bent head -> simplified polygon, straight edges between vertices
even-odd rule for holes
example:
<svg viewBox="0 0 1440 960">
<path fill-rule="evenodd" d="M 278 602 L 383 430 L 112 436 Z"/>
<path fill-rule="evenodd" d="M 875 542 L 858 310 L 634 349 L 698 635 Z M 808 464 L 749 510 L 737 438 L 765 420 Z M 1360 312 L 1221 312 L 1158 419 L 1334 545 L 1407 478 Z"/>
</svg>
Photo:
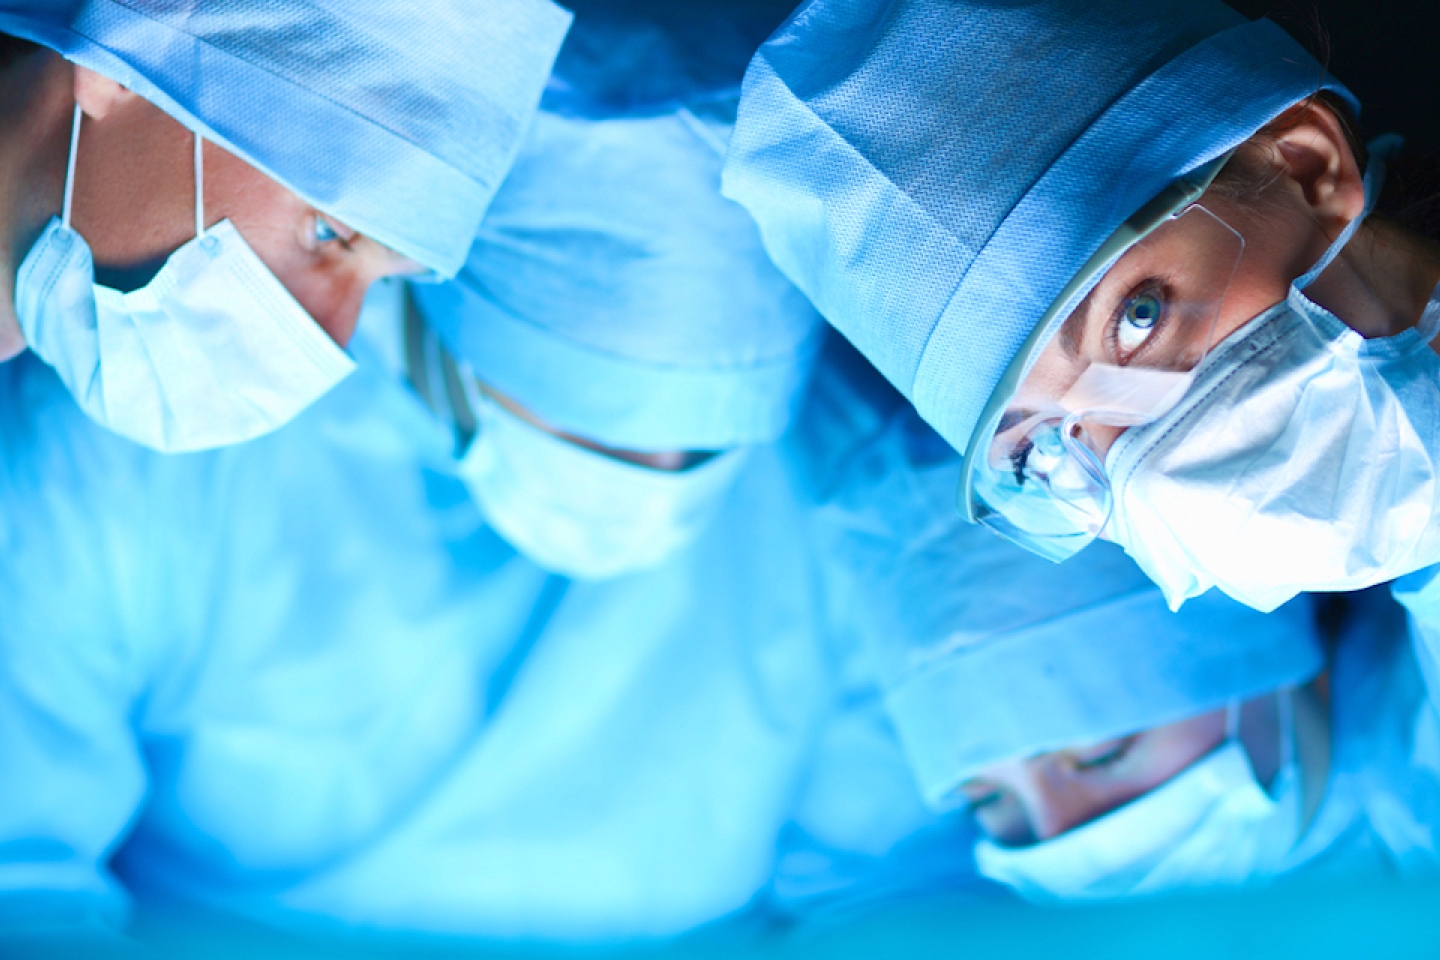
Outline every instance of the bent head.
<svg viewBox="0 0 1440 960">
<path fill-rule="evenodd" d="M 767 259 L 752 221 L 717 189 L 728 124 L 681 109 L 655 116 L 586 118 L 541 111 L 528 144 L 496 199 L 456 284 L 414 287 L 418 308 L 474 380 L 475 428 L 459 470 L 492 523 L 511 543 L 546 568 L 578 578 L 599 579 L 654 567 L 700 536 L 724 504 L 750 448 L 776 440 L 786 430 L 805 386 L 820 337 L 819 316 Z"/>
<path fill-rule="evenodd" d="M 98 282 L 125 290 L 141 286 L 161 267 L 168 256 L 195 236 L 194 135 L 161 109 L 96 72 L 75 67 L 75 98 L 84 115 L 76 160 L 73 224 L 92 249 Z M 258 256 L 317 323 L 341 347 L 351 338 L 364 295 L 372 282 L 382 276 L 421 272 L 421 266 L 355 231 L 301 199 L 293 191 L 211 142 L 204 145 L 204 209 L 207 226 L 229 219 Z"/>
<path fill-rule="evenodd" d="M 474 409 L 476 434 L 458 468 L 494 528 L 529 558 L 553 572 L 584 580 L 604 579 L 657 566 L 701 534 L 718 510 L 743 458 L 743 451 L 638 450 L 619 448 L 552 426 L 511 398 L 475 381 L 471 404 Z"/>
<path fill-rule="evenodd" d="M 1046 841 L 1100 818 L 1164 784 L 1221 745 L 1226 737 L 1226 709 L 1218 709 L 1116 738 L 991 764 L 959 787 L 983 832 L 995 842 L 1012 847 Z M 1268 785 L 1279 764 L 1279 718 L 1274 695 L 1249 701 L 1240 708 L 1238 733 L 1259 781 Z"/>
<path fill-rule="evenodd" d="M 992 764 L 960 787 L 981 829 L 992 839 L 1007 846 L 1023 846 L 1050 839 L 1100 817 L 1159 786 L 1221 743 L 1224 731 L 1224 710 L 1220 710 L 1103 742 Z"/>
<path fill-rule="evenodd" d="M 366 289 L 376 277 L 425 269 L 447 278 L 458 270 L 486 207 L 512 161 L 571 17 L 547 0 L 437 0 L 420 15 L 396 18 L 392 3 L 366 0 L 259 6 L 200 1 L 180 8 L 164 4 L 122 5 L 97 18 L 82 4 L 20 4 L 0 11 L 0 30 L 40 44 L 58 68 L 48 86 L 79 105 L 49 103 L 45 148 L 70 146 L 63 198 L 23 237 L 29 250 L 16 273 L 15 313 L 27 345 L 52 366 L 91 419 L 137 442 L 166 451 L 205 449 L 251 439 L 288 421 L 350 371 L 341 348 L 351 336 Z"/>
<path fill-rule="evenodd" d="M 1302 834 L 1325 778 L 1326 754 L 1315 752 L 1316 736 L 1325 737 L 1315 722 L 1297 723 L 1297 694 L 1287 688 L 1252 701 L 1110 741 L 992 766 L 963 786 L 985 838 L 975 850 L 980 872 L 1035 900 L 1078 899 L 1160 893 L 1174 888 L 1242 884 L 1273 875 Z"/>
</svg>

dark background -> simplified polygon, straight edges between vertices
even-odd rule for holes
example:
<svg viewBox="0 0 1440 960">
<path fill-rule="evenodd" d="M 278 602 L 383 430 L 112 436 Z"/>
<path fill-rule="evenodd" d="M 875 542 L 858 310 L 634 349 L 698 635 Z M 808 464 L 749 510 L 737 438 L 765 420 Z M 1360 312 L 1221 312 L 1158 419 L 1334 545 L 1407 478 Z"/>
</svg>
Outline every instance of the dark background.
<svg viewBox="0 0 1440 960">
<path fill-rule="evenodd" d="M 1440 0 L 1226 0 L 1233 7 L 1250 17 L 1269 16 L 1327 62 L 1332 73 L 1351 88 L 1363 104 L 1362 124 L 1368 137 L 1387 132 L 1401 132 L 1414 147 L 1440 153 Z"/>
</svg>

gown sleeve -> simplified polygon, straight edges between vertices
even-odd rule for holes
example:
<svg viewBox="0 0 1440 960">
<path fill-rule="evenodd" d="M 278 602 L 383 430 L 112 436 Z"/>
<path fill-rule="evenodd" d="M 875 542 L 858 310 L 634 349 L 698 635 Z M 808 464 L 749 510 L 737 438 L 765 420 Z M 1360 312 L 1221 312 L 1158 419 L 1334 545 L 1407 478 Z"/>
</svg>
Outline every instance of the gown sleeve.
<svg viewBox="0 0 1440 960">
<path fill-rule="evenodd" d="M 120 536 L 112 518 L 143 524 L 146 504 L 127 466 L 138 462 L 138 449 L 89 425 L 47 369 L 24 355 L 0 367 L 0 933 L 13 936 L 19 931 L 120 929 L 127 916 L 128 898 L 106 863 L 143 801 L 146 785 L 142 756 L 130 720 L 141 691 L 141 671 L 128 642 L 147 595 L 145 545 Z"/>
</svg>

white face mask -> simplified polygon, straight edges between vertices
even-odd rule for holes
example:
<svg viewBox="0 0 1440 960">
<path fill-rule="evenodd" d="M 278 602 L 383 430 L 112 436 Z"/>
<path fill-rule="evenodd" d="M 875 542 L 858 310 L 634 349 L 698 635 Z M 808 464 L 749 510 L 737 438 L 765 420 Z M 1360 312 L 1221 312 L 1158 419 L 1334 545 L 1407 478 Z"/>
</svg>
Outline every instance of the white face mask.
<svg viewBox="0 0 1440 960">
<path fill-rule="evenodd" d="M 541 567 L 578 579 L 602 579 L 654 567 L 694 540 L 714 518 L 744 461 L 745 450 L 729 451 L 691 469 L 670 472 L 629 464 L 566 442 L 522 420 L 488 399 L 473 399 L 479 428 L 460 464 L 459 474 L 497 532 Z"/>
<path fill-rule="evenodd" d="M 156 276 L 141 289 L 126 293 L 96 284 L 89 245 L 69 226 L 81 113 L 77 107 L 62 217 L 53 218 L 18 270 L 16 293 L 17 316 L 28 346 L 53 367 L 86 414 L 105 427 L 146 446 L 165 452 L 203 450 L 255 438 L 286 423 L 350 372 L 354 363 L 299 305 L 228 220 L 204 229 L 200 138 L 196 136 L 196 238 L 172 253 Z"/>
<path fill-rule="evenodd" d="M 1298 840 L 1301 819 L 1299 774 L 1293 751 L 1293 726 L 1288 691 L 1281 695 L 1281 737 L 1287 753 L 1268 793 L 1256 780 L 1244 748 L 1231 734 L 1226 743 L 1159 787 L 1104 816 L 1045 841 L 1022 847 L 1002 847 L 986 839 L 976 846 L 976 862 L 981 874 L 1011 887 L 1027 899 L 1040 902 L 1110 898 L 1150 894 L 1181 888 L 1234 885 L 1271 875 Z"/>
<path fill-rule="evenodd" d="M 1214 586 L 1256 609 L 1270 611 L 1302 591 L 1343 591 L 1366 587 L 1440 561 L 1440 490 L 1435 453 L 1440 432 L 1440 360 L 1427 344 L 1440 329 L 1440 301 L 1432 301 L 1417 328 L 1389 338 L 1366 340 L 1302 293 L 1352 236 L 1364 215 L 1352 222 L 1315 267 L 1292 284 L 1287 300 L 1250 322 L 1207 357 L 1183 401 L 1157 422 L 1127 431 L 1112 445 L 1106 461 L 1116 507 L 1105 536 L 1120 543 L 1162 590 L 1173 608 Z M 1367 197 L 1379 192 L 1379 158 L 1367 179 Z"/>
</svg>

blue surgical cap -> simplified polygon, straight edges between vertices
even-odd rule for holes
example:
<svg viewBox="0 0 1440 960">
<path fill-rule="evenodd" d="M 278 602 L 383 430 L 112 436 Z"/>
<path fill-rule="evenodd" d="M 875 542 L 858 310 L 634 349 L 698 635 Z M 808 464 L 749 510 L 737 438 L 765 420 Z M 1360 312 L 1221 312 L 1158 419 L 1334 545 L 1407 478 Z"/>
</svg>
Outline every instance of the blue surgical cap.
<svg viewBox="0 0 1440 960">
<path fill-rule="evenodd" d="M 852 623 L 870 650 L 888 711 L 926 802 L 940 809 L 955 804 L 954 788 L 990 763 L 1114 738 L 1186 718 L 1314 677 L 1324 667 L 1324 645 L 1305 597 L 1266 616 L 1212 591 L 1172 614 L 1161 592 L 1119 548 L 1101 541 L 1061 565 L 1053 564 L 961 519 L 952 508 L 959 460 L 921 468 L 908 463 L 914 431 L 898 420 L 896 426 L 854 458 L 849 478 L 823 512 L 833 533 L 827 542 L 829 562 L 843 565 L 851 583 Z"/>
<path fill-rule="evenodd" d="M 1246 21 L 1217 0 L 809 0 L 762 46 L 750 66 L 725 174 L 725 191 L 754 214 L 774 261 L 957 449 L 964 450 L 998 381 L 1042 315 L 1107 237 L 1172 181 L 1237 146 L 1283 110 L 1333 82 L 1312 57 L 1271 21 Z"/>
<path fill-rule="evenodd" d="M 768 260 L 755 226 L 743 209 L 719 194 L 719 176 L 728 124 L 681 110 L 658 116 L 591 120 L 541 112 L 526 146 L 487 216 L 466 265 L 456 283 L 415 289 L 418 308 L 455 354 L 486 384 L 514 399 L 551 426 L 613 446 L 642 450 L 711 450 L 773 440 L 784 431 L 798 402 L 824 326 L 808 301 Z"/>
<path fill-rule="evenodd" d="M 187 127 L 239 156 L 324 212 L 446 277 L 457 272 L 488 204 L 518 150 L 568 26 L 570 15 L 546 0 L 431 0 L 419 5 L 383 0 L 184 0 L 0 0 L 0 31 L 36 41 L 140 94 Z"/>
</svg>

